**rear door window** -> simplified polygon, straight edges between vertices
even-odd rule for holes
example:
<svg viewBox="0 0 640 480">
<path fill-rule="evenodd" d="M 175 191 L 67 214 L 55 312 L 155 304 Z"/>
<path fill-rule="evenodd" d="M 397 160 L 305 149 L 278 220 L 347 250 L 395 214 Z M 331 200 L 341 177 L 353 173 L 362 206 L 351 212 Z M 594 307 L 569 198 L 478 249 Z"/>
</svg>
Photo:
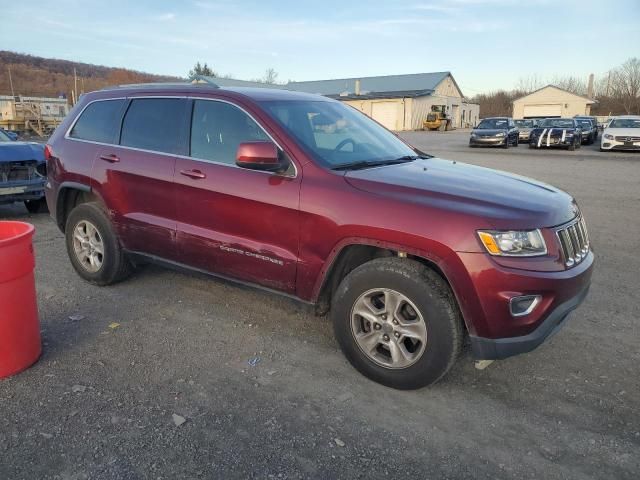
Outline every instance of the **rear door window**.
<svg viewBox="0 0 640 480">
<path fill-rule="evenodd" d="M 121 118 L 121 114 L 125 103 L 125 99 L 116 99 L 112 100 L 103 100 L 90 103 L 83 111 L 70 132 L 69 136 L 73 138 L 103 143 L 117 143 L 117 135 Z"/>
<path fill-rule="evenodd" d="M 133 99 L 124 117 L 120 141 L 120 145 L 140 149 L 168 153 L 179 153 L 179 149 L 184 108 L 186 101 L 178 98 L 149 98 L 145 99 Z"/>
</svg>

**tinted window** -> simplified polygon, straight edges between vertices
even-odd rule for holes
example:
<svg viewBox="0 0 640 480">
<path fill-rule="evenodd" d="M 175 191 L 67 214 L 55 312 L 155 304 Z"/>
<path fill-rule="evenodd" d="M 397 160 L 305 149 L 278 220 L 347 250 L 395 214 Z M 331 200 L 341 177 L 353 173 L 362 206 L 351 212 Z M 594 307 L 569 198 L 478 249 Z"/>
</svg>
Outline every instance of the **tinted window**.
<svg viewBox="0 0 640 480">
<path fill-rule="evenodd" d="M 502 119 L 488 118 L 490 119 L 485 119 L 481 121 L 477 128 L 480 129 L 503 129 L 508 127 L 509 123 L 507 119 Z"/>
<path fill-rule="evenodd" d="M 120 145 L 154 151 L 172 153 L 177 153 L 184 101 L 180 99 L 168 98 L 154 98 L 152 99 L 136 99 L 132 101 L 128 109 L 123 122 Z"/>
<path fill-rule="evenodd" d="M 269 137 L 249 116 L 237 107 L 223 102 L 196 100 L 194 104 L 192 120 L 190 151 L 192 157 L 230 164 L 235 164 L 238 145 L 243 142 L 258 141 L 270 141 Z"/>
<path fill-rule="evenodd" d="M 81 139 L 104 143 L 114 143 L 119 126 L 121 111 L 126 100 L 121 99 L 113 100 L 97 101 L 88 105 L 84 110 L 70 133 L 70 137 Z"/>
</svg>

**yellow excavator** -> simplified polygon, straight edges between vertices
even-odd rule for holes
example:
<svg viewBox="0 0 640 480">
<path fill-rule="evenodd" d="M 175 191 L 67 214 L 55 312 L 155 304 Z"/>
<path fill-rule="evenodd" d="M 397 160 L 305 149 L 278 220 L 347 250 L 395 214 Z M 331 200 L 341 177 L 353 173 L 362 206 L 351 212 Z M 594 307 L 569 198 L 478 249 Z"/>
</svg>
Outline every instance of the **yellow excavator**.
<svg viewBox="0 0 640 480">
<path fill-rule="evenodd" d="M 447 118 L 445 105 L 431 105 L 431 112 L 427 113 L 427 118 L 423 122 L 423 130 L 440 130 L 442 131 L 451 130 L 451 121 Z"/>
</svg>

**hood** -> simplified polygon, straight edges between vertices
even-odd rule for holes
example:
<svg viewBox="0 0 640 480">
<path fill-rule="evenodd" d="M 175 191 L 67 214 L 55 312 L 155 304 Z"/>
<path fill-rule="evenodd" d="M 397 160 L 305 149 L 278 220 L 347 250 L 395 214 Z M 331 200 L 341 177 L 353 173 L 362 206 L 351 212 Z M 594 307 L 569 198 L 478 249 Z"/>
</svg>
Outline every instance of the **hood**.
<svg viewBox="0 0 640 480">
<path fill-rule="evenodd" d="M 551 227 L 570 221 L 578 212 L 577 206 L 570 195 L 552 186 L 524 177 L 505 172 L 437 158 L 429 158 L 397 165 L 351 171 L 345 174 L 346 181 L 355 188 L 372 193 L 392 197 L 398 200 L 423 204 L 428 207 L 459 212 L 463 214 L 481 217 L 494 228 L 505 229 Z"/>
<path fill-rule="evenodd" d="M 45 145 L 33 142 L 27 142 L 14 141 L 10 142 L 4 142 L 0 143 L 0 162 L 5 162 L 29 160 L 36 160 L 44 162 L 45 161 L 44 152 L 44 146 Z"/>
<path fill-rule="evenodd" d="M 477 135 L 490 136 L 494 136 L 500 133 L 506 133 L 507 129 L 475 129 L 471 132 L 477 134 Z"/>
<path fill-rule="evenodd" d="M 636 128 L 607 128 L 604 133 L 616 136 L 640 137 L 640 129 Z"/>
</svg>

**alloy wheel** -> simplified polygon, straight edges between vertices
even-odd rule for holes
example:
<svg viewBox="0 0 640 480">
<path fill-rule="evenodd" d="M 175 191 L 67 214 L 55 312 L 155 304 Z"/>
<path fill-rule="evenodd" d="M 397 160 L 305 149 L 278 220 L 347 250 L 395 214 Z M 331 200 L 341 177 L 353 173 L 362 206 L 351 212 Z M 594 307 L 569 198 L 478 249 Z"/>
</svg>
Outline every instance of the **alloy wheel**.
<svg viewBox="0 0 640 480">
<path fill-rule="evenodd" d="M 76 224 L 73 234 L 73 246 L 74 252 L 78 261 L 83 268 L 89 272 L 94 273 L 101 269 L 104 259 L 104 245 L 102 237 L 100 233 L 93 223 L 86 220 L 82 220 Z"/>
<path fill-rule="evenodd" d="M 397 369 L 407 368 L 419 360 L 425 350 L 427 342 L 427 330 L 425 321 L 420 311 L 406 296 L 395 290 L 384 288 L 378 288 L 369 290 L 360 295 L 353 305 L 351 312 L 351 330 L 354 338 L 361 351 L 371 360 L 377 364 L 386 368 Z"/>
</svg>

